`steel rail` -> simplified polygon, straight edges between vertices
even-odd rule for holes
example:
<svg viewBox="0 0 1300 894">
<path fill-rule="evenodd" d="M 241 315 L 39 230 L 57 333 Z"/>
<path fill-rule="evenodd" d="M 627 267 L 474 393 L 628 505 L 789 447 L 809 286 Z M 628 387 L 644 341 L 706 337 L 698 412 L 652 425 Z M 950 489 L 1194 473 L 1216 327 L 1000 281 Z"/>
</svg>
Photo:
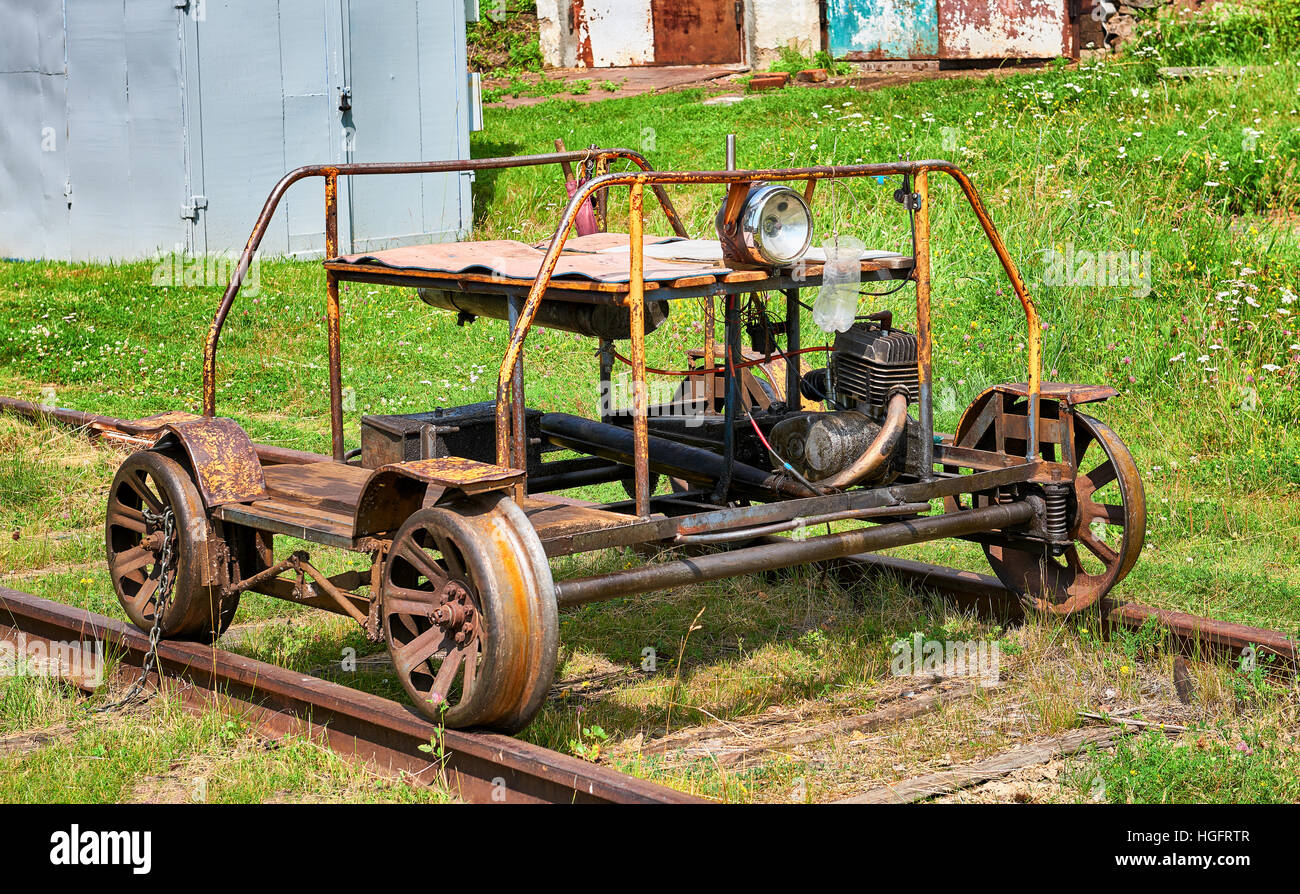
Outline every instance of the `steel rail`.
<svg viewBox="0 0 1300 894">
<path fill-rule="evenodd" d="M 267 735 L 306 735 L 337 752 L 367 760 L 388 772 L 404 771 L 425 784 L 443 780 L 449 791 L 468 801 L 491 803 L 701 803 L 702 799 L 500 734 L 439 729 L 404 704 L 215 648 L 186 642 L 162 641 L 158 651 L 165 689 L 178 695 L 188 709 L 199 711 L 217 704 L 233 705 Z M 106 655 L 120 656 L 122 666 L 139 667 L 148 645 L 148 635 L 120 621 L 0 586 L 0 639 L 34 638 L 67 643 L 101 641 Z M 445 754 L 441 759 L 419 750 L 433 741 L 441 742 Z"/>
<path fill-rule="evenodd" d="M 0 396 L 0 411 L 37 421 L 47 419 L 77 429 L 84 430 L 87 435 L 131 447 L 147 449 L 153 445 L 162 431 L 160 427 L 144 425 L 140 422 L 36 403 L 15 398 Z M 310 452 L 264 444 L 255 444 L 254 448 L 260 460 L 266 464 L 307 464 L 331 460 L 329 456 Z"/>
<path fill-rule="evenodd" d="M 1248 647 L 1255 649 L 1257 666 L 1265 666 L 1270 655 L 1280 667 L 1295 669 L 1300 666 L 1296 637 L 1278 631 L 1151 607 L 1106 596 L 1099 603 L 1100 617 L 1106 630 L 1122 629 L 1136 631 L 1152 623 L 1164 630 L 1174 646 L 1189 657 L 1238 656 Z M 1017 620 L 1024 617 L 1024 610 L 1015 592 L 1003 586 L 996 577 L 895 557 L 863 553 L 835 559 L 828 563 L 840 575 L 851 573 L 893 578 L 915 589 L 935 591 L 954 600 L 961 606 L 1000 620 Z M 769 538 L 773 543 L 781 538 Z"/>
</svg>

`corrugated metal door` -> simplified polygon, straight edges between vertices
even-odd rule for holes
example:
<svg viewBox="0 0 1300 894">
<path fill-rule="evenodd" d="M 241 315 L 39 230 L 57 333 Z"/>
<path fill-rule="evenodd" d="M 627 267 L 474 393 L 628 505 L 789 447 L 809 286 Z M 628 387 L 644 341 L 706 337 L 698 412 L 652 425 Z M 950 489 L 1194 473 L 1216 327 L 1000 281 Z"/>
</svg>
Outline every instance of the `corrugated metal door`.
<svg viewBox="0 0 1300 894">
<path fill-rule="evenodd" d="M 939 52 L 939 18 L 937 0 L 827 0 L 827 26 L 829 49 L 835 57 L 856 60 L 911 59 L 934 58 Z"/>
<path fill-rule="evenodd" d="M 464 42 L 464 4 L 438 0 L 343 0 L 347 25 L 344 62 L 351 107 L 342 120 L 352 137 L 348 159 L 360 162 L 434 160 L 468 158 L 470 113 Z M 448 241 L 467 237 L 470 226 L 470 177 L 460 174 L 352 177 L 350 219 L 355 252 L 427 241 Z"/>
<path fill-rule="evenodd" d="M 181 11 L 186 48 L 188 163 L 196 251 L 227 252 L 241 250 L 272 186 L 287 171 L 300 165 L 334 162 L 342 157 L 333 84 L 339 77 L 340 64 L 330 50 L 338 45 L 339 0 L 202 0 Z M 272 222 L 262 245 L 266 254 L 323 252 L 323 188 L 321 180 L 310 180 L 293 186 Z"/>
<path fill-rule="evenodd" d="M 0 107 L 5 117 L 0 129 L 0 256 L 66 258 L 70 249 L 68 192 L 69 188 L 66 52 L 63 6 L 61 0 L 28 0 L 0 4 Z"/>
<path fill-rule="evenodd" d="M 677 65 L 712 63 L 738 63 L 742 60 L 741 29 L 743 22 L 743 6 L 740 0 L 651 0 L 654 41 L 654 60 L 656 64 Z"/>
<path fill-rule="evenodd" d="M 96 0 L 25 0 L 0 8 L 0 109 L 5 115 L 0 147 L 0 252 L 15 256 L 86 260 L 139 257 L 184 247 L 185 229 L 178 213 L 185 194 L 180 79 L 181 57 L 174 8 L 137 2 L 111 4 Z"/>
<path fill-rule="evenodd" d="M 468 111 L 463 4 L 434 0 L 205 0 L 184 19 L 190 143 L 190 188 L 204 206 L 194 220 L 196 247 L 216 252 L 241 249 L 271 187 L 287 171 L 306 164 L 468 158 Z M 467 234 L 471 220 L 470 183 L 461 175 L 356 177 L 340 182 L 339 234 L 342 251 L 361 251 L 414 242 L 460 238 Z M 317 255 L 324 250 L 322 179 L 312 178 L 291 187 L 262 242 L 265 254 Z"/>
</svg>

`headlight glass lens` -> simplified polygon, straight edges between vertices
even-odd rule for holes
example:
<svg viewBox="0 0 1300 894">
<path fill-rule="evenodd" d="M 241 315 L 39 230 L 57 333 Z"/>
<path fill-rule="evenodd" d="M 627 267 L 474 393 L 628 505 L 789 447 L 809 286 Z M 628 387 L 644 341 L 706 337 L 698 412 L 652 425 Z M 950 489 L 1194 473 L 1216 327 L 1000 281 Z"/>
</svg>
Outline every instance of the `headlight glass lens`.
<svg viewBox="0 0 1300 894">
<path fill-rule="evenodd" d="M 811 242 L 812 230 L 812 216 L 808 206 L 801 195 L 789 187 L 767 184 L 756 189 L 749 195 L 742 217 L 745 234 L 762 257 L 773 265 L 788 265 L 799 259 L 807 250 Z"/>
</svg>

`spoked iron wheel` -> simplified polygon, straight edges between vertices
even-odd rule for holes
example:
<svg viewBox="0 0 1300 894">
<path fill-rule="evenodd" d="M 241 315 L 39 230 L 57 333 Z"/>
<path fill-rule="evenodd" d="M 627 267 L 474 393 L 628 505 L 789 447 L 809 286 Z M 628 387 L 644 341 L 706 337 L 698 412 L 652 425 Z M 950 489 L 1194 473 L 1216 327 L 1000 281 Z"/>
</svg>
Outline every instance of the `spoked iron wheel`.
<svg viewBox="0 0 1300 894">
<path fill-rule="evenodd" d="M 173 520 L 170 546 L 173 584 L 170 603 L 163 613 L 161 631 L 164 637 L 212 641 L 226 629 L 237 610 L 238 595 L 222 598 L 219 587 L 203 585 L 203 570 L 199 565 L 208 551 L 200 548 L 199 537 L 206 532 L 209 548 L 215 549 L 221 540 L 209 523 L 199 493 L 184 466 L 164 454 L 145 451 L 130 455 L 118 469 L 110 489 L 106 518 L 106 549 L 110 574 L 118 599 L 131 622 L 148 632 L 155 622 L 160 594 L 161 561 L 166 535 L 163 520 L 169 510 Z M 247 536 L 231 546 L 236 553 L 251 554 Z"/>
<path fill-rule="evenodd" d="M 992 569 L 1003 585 L 1016 592 L 1028 609 L 1056 615 L 1067 615 L 1093 606 L 1129 573 L 1143 548 L 1146 526 L 1146 506 L 1143 486 L 1131 453 L 1112 429 L 1094 418 L 1076 411 L 1063 417 L 1073 421 L 1071 436 L 1078 472 L 1065 499 L 1066 522 L 1071 542 L 1057 555 L 1034 543 L 1023 548 L 986 543 L 984 550 Z M 991 430 L 979 438 L 959 428 L 955 443 L 995 450 Z M 975 505 L 986 505 L 998 497 L 982 493 L 975 498 Z M 1023 453 L 1023 441 L 1006 443 L 1008 452 Z M 962 426 L 977 415 L 973 406 L 962 420 Z M 1011 412 L 1026 411 L 1024 401 L 1012 406 Z M 1055 459 L 1048 448 L 1046 458 Z"/>
<path fill-rule="evenodd" d="M 526 517 L 513 501 L 500 494 L 478 496 L 446 507 L 431 507 L 414 512 L 396 533 L 385 561 L 381 608 L 385 635 L 398 679 L 421 712 L 452 729 L 477 726 L 513 733 L 524 727 L 539 709 L 551 685 L 557 659 L 558 625 L 554 586 L 542 546 Z"/>
</svg>

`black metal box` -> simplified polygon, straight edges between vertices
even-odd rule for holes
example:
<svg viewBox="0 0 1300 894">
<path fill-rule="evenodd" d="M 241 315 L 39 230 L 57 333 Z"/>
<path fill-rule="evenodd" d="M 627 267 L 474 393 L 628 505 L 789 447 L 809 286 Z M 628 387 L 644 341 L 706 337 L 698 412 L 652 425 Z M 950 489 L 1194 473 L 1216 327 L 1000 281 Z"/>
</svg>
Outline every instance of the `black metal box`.
<svg viewBox="0 0 1300 894">
<path fill-rule="evenodd" d="M 398 415 L 366 415 L 361 420 L 362 465 L 366 468 L 376 468 L 386 464 L 435 457 L 454 456 L 495 464 L 495 401 L 486 401 L 458 407 L 436 409 L 430 412 Z M 540 410 L 525 409 L 525 423 L 528 445 L 528 465 L 531 470 L 539 463 L 541 450 Z"/>
</svg>

